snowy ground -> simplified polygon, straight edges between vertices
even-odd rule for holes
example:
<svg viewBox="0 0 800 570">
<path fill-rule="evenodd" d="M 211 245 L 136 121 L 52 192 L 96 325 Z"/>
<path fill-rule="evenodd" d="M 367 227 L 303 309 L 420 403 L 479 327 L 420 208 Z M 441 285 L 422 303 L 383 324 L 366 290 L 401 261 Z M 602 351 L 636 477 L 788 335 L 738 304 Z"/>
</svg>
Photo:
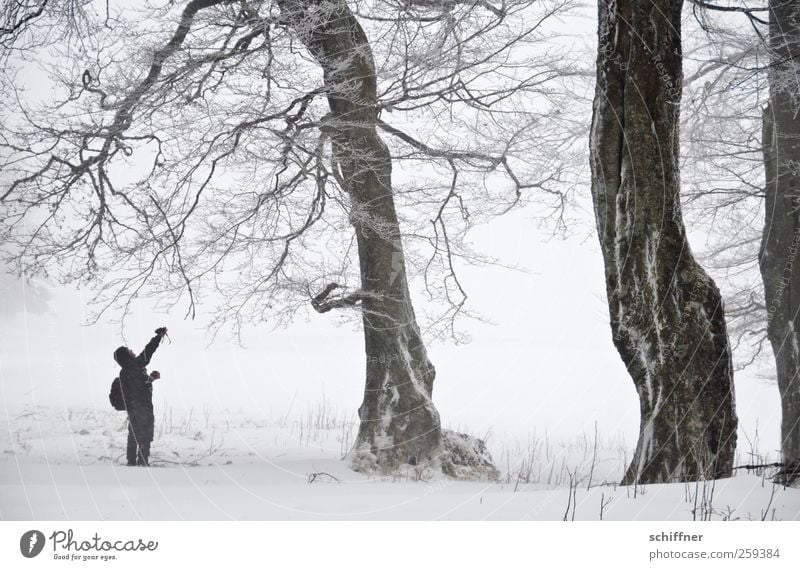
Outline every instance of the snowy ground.
<svg viewBox="0 0 800 570">
<path fill-rule="evenodd" d="M 489 444 L 502 477 L 498 482 L 460 482 L 412 469 L 392 478 L 367 477 L 350 471 L 342 458 L 352 442 L 356 426 L 352 414 L 338 413 L 321 404 L 296 417 L 256 419 L 242 413 L 193 410 L 178 417 L 167 406 L 157 418 L 152 469 L 124 467 L 125 421 L 123 412 L 45 408 L 6 410 L 0 418 L 0 518 L 4 520 L 198 520 L 341 519 L 598 520 L 800 520 L 800 490 L 773 485 L 765 474 L 742 471 L 734 478 L 707 483 L 620 487 L 612 483 L 621 479 L 631 446 L 588 433 L 569 441 L 554 441 L 547 436 L 510 437 L 490 435 Z"/>
</svg>

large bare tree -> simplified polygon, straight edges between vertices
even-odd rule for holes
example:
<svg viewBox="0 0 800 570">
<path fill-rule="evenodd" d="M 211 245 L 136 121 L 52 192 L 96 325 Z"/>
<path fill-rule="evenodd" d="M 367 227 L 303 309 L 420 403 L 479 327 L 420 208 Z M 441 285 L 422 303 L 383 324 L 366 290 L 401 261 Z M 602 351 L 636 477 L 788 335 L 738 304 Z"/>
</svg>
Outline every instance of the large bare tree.
<svg viewBox="0 0 800 570">
<path fill-rule="evenodd" d="M 564 184 L 577 130 L 568 115 L 554 112 L 565 104 L 558 80 L 570 72 L 569 61 L 548 38 L 548 25 L 571 4 L 567 1 L 439 2 L 347 2 L 343 0 L 195 0 L 105 7 L 95 15 L 90 4 L 79 4 L 90 33 L 48 46 L 46 39 L 75 1 L 30 4 L 32 17 L 14 29 L 11 46 L 25 45 L 14 79 L 3 83 L 9 94 L 2 139 L 4 183 L 0 196 L 6 214 L 0 226 L 7 260 L 27 274 L 53 272 L 62 280 L 98 284 L 98 309 L 127 312 L 133 299 L 152 296 L 169 306 L 185 301 L 191 316 L 201 302 L 217 307 L 214 325 L 289 321 L 297 309 L 310 305 L 320 313 L 343 308 L 357 310 L 363 324 L 366 358 L 366 384 L 353 463 L 356 469 L 390 471 L 405 463 L 439 465 L 449 473 L 465 473 L 443 451 L 441 424 L 432 397 L 435 370 L 428 358 L 409 290 L 410 271 L 421 277 L 425 293 L 436 309 L 429 332 L 455 335 L 454 319 L 464 312 L 467 297 L 457 275 L 458 264 L 479 261 L 463 239 L 471 225 L 538 197 L 557 220 L 565 205 Z M 23 63 L 27 60 L 44 67 L 55 91 L 42 97 L 41 77 Z M 482 451 L 476 442 L 474 456 L 480 464 Z"/>
<path fill-rule="evenodd" d="M 686 236 L 680 206 L 679 123 L 682 83 L 681 22 L 682 0 L 599 0 L 597 79 L 591 134 L 592 195 L 604 263 L 613 341 L 633 379 L 640 401 L 641 429 L 634 457 L 623 483 L 684 481 L 731 475 L 734 456 L 737 420 L 735 412 L 732 365 L 721 296 L 715 284 L 693 257 Z"/>
</svg>

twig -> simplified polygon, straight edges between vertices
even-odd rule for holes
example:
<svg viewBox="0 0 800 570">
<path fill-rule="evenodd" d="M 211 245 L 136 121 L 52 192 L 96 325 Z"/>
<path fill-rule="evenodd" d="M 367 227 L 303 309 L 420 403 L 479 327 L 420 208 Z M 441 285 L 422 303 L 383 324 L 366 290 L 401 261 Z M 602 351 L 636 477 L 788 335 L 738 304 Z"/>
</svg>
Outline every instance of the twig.
<svg viewBox="0 0 800 570">
<path fill-rule="evenodd" d="M 339 479 L 332 475 L 328 473 L 324 472 L 315 472 L 308 475 L 308 483 L 310 484 L 314 482 L 319 478 L 324 476 L 329 478 L 329 479 L 338 483 L 342 483 Z"/>
<path fill-rule="evenodd" d="M 598 433 L 597 423 L 595 420 L 594 427 L 594 434 L 593 453 L 592 460 L 587 487 L 587 492 L 591 487 L 592 483 L 593 475 L 595 468 L 597 457 Z"/>
<path fill-rule="evenodd" d="M 762 464 L 742 465 L 733 467 L 733 470 L 742 469 L 755 470 L 773 467 L 784 467 L 788 465 L 786 463 L 778 462 L 774 462 L 776 463 Z"/>
<path fill-rule="evenodd" d="M 773 484 L 772 489 L 770 496 L 769 501 L 762 515 L 761 521 L 765 521 L 776 492 L 776 486 L 777 485 Z"/>
</svg>

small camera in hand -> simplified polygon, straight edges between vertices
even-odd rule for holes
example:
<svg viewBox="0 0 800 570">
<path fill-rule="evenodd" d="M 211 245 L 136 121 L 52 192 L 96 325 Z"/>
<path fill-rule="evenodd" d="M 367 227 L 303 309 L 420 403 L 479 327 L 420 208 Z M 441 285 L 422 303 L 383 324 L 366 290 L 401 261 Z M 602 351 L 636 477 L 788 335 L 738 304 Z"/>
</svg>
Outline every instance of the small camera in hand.
<svg viewBox="0 0 800 570">
<path fill-rule="evenodd" d="M 167 328 L 165 327 L 160 327 L 155 330 L 155 333 L 160 336 L 163 336 L 167 334 Z"/>
</svg>

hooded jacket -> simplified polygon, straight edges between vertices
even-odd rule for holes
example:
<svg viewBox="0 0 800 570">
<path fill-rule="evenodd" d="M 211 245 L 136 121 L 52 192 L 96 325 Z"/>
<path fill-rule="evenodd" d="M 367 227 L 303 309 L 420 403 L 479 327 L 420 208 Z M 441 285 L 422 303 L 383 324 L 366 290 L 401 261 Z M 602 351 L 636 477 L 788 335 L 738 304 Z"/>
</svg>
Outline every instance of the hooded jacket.
<svg viewBox="0 0 800 570">
<path fill-rule="evenodd" d="M 143 351 L 137 356 L 132 356 L 126 347 L 120 347 L 114 353 L 114 358 L 121 368 L 119 378 L 124 401 L 127 409 L 147 407 L 152 409 L 152 382 L 147 373 L 146 368 L 159 345 L 161 340 L 161 335 L 155 335 L 147 344 Z"/>
</svg>

